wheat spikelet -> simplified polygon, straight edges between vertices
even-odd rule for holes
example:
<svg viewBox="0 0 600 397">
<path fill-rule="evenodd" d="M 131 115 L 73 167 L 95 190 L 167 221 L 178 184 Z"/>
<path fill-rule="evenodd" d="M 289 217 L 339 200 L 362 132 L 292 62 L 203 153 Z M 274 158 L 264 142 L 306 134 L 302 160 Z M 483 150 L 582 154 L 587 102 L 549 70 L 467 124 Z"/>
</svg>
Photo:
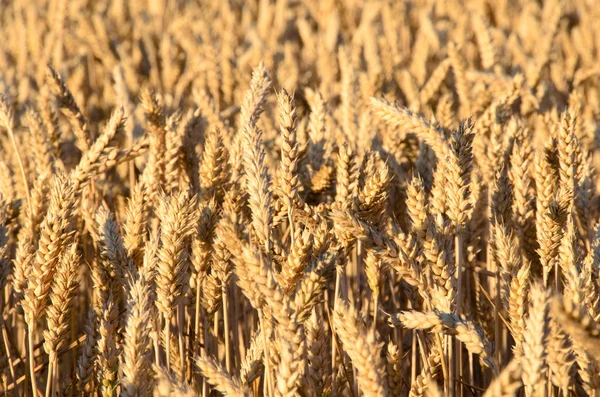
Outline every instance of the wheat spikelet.
<svg viewBox="0 0 600 397">
<path fill-rule="evenodd" d="M 54 171 L 54 159 L 51 146 L 47 139 L 42 120 L 39 114 L 32 108 L 28 108 L 26 115 L 25 114 L 26 123 L 30 132 L 31 142 L 33 146 L 32 150 L 33 160 L 36 164 L 36 168 L 40 170 L 40 174 L 52 174 Z"/>
<path fill-rule="evenodd" d="M 221 305 L 222 291 L 223 287 L 221 281 L 216 272 L 210 272 L 212 273 L 203 278 L 203 283 L 201 287 L 202 291 L 202 305 L 206 311 L 207 315 L 212 315 L 218 310 L 220 303 Z"/>
<path fill-rule="evenodd" d="M 572 357 L 570 344 L 569 340 L 553 318 L 549 325 L 548 346 L 547 344 L 548 353 L 546 361 L 550 370 L 550 379 L 555 386 L 561 389 L 563 393 L 568 394 L 570 379 L 570 371 L 574 361 Z"/>
<path fill-rule="evenodd" d="M 424 396 L 429 397 L 441 397 L 442 393 L 438 387 L 436 383 L 431 383 L 424 393 Z M 429 379 L 428 383 L 432 381 L 430 380 Z"/>
<path fill-rule="evenodd" d="M 36 252 L 35 247 L 37 243 L 39 228 L 45 214 L 46 204 L 44 198 L 48 193 L 47 178 L 50 176 L 43 174 L 36 180 L 32 189 L 32 211 L 26 210 L 24 224 L 19 234 L 14 261 L 14 267 L 12 284 L 15 292 L 15 299 L 18 300 L 22 299 L 32 268 Z"/>
<path fill-rule="evenodd" d="M 532 181 L 530 175 L 530 163 L 532 158 L 531 147 L 525 138 L 530 134 L 526 130 L 522 132 L 523 139 L 516 139 L 513 149 L 510 160 L 512 167 L 510 171 L 510 177 L 513 188 L 514 203 L 513 210 L 513 221 L 520 244 L 529 259 L 533 259 L 533 251 L 536 245 L 535 238 L 535 225 L 533 199 L 535 192 L 532 186 Z"/>
<path fill-rule="evenodd" d="M 450 60 L 447 59 L 439 63 L 436 68 L 431 74 L 429 78 L 425 84 L 419 92 L 419 104 L 426 104 L 435 94 L 440 87 L 447 74 L 451 64 Z"/>
<path fill-rule="evenodd" d="M 225 193 L 225 186 L 228 180 L 229 172 L 228 154 L 223 144 L 222 138 L 223 134 L 220 129 L 215 129 L 210 131 L 206 138 L 203 159 L 200 166 L 199 173 L 200 188 L 208 196 L 214 195 L 218 202 L 222 199 Z"/>
<path fill-rule="evenodd" d="M 591 254 L 588 254 L 581 266 L 581 277 L 583 285 L 583 292 L 585 305 L 588 312 L 591 317 L 597 320 L 600 310 L 598 306 L 600 302 L 598 298 L 598 291 L 594 279 L 596 272 L 591 258 Z"/>
<path fill-rule="evenodd" d="M 505 367 L 496 379 L 487 389 L 484 394 L 485 397 L 505 397 L 514 396 L 518 391 L 521 386 L 521 376 L 522 370 L 521 365 L 518 360 L 513 360 Z"/>
<path fill-rule="evenodd" d="M 50 93 L 47 85 L 45 85 L 40 89 L 40 94 L 36 101 L 38 109 L 39 109 L 40 117 L 47 135 L 51 150 L 57 163 L 62 163 L 60 156 L 60 130 L 59 130 L 55 112 L 50 103 Z"/>
<path fill-rule="evenodd" d="M 151 323 L 148 314 L 151 310 L 149 282 L 141 275 L 130 287 L 127 303 L 127 313 L 123 341 L 123 357 L 120 364 L 123 374 L 120 381 L 122 389 L 121 395 L 128 396 L 149 395 L 153 387 L 153 382 L 151 348 L 150 331 Z"/>
<path fill-rule="evenodd" d="M 487 24 L 482 15 L 475 15 L 472 19 L 474 32 L 476 36 L 480 54 L 482 66 L 485 69 L 492 69 L 496 61 L 497 54 L 491 34 L 489 25 Z"/>
<path fill-rule="evenodd" d="M 388 343 L 387 348 L 386 356 L 387 366 L 387 380 L 390 394 L 395 396 L 400 394 L 402 390 L 402 375 L 401 360 L 400 353 L 397 346 L 392 343 Z"/>
<path fill-rule="evenodd" d="M 76 137 L 79 148 L 84 152 L 90 149 L 90 133 L 88 123 L 77 104 L 72 94 L 68 89 L 59 75 L 55 72 L 53 68 L 48 65 L 47 70 L 47 76 L 46 80 L 49 84 L 55 95 L 61 109 L 66 115 L 74 129 L 74 133 Z"/>
<path fill-rule="evenodd" d="M 161 243 L 157 253 L 158 258 L 156 283 L 157 289 L 157 297 L 156 304 L 160 312 L 164 314 L 166 319 L 170 318 L 173 310 L 182 298 L 188 288 L 189 272 L 189 240 L 194 230 L 193 226 L 196 222 L 197 216 L 195 197 L 183 191 L 170 196 L 164 197 L 158 209 L 158 217 L 162 220 Z"/>
<path fill-rule="evenodd" d="M 558 147 L 559 175 L 560 181 L 567 186 L 576 182 L 572 179 L 576 177 L 576 162 L 578 146 L 576 135 L 574 129 L 577 123 L 577 115 L 567 110 L 563 115 L 562 118 L 558 133 Z"/>
<path fill-rule="evenodd" d="M 153 395 L 156 397 L 166 397 L 170 396 L 187 397 L 194 397 L 196 395 L 187 384 L 179 382 L 170 372 L 163 368 L 155 365 L 153 369 L 155 373 L 155 378 L 156 386 Z"/>
<path fill-rule="evenodd" d="M 113 215 L 106 207 L 100 207 L 97 212 L 96 216 L 97 230 L 97 238 L 102 264 L 108 273 L 108 275 L 119 287 L 113 292 L 117 295 L 115 298 L 120 300 L 120 290 L 124 284 L 126 275 L 130 270 L 131 265 L 123 244 L 123 240 Z"/>
<path fill-rule="evenodd" d="M 373 250 L 369 250 L 365 258 L 365 272 L 367 277 L 367 281 L 370 288 L 374 296 L 378 297 L 381 292 L 380 280 L 382 272 L 382 267 L 383 267 L 381 259 L 377 257 Z"/>
<path fill-rule="evenodd" d="M 235 379 L 228 375 L 222 367 L 211 358 L 201 358 L 196 358 L 196 362 L 202 373 L 214 387 L 217 390 L 226 396 L 239 397 L 246 396 L 249 392 L 241 383 L 238 379 Z"/>
<path fill-rule="evenodd" d="M 357 217 L 369 221 L 375 225 L 380 225 L 387 209 L 387 204 L 389 196 L 389 190 L 391 183 L 391 178 L 389 170 L 386 165 L 380 165 L 380 157 L 375 153 L 369 156 L 365 170 L 364 186 L 360 190 L 358 194 L 358 200 L 355 200 L 353 209 Z"/>
<path fill-rule="evenodd" d="M 433 348 L 427 357 L 427 361 L 424 367 L 421 372 L 416 378 L 410 389 L 409 394 L 411 397 L 415 397 L 424 395 L 427 391 L 433 378 L 440 369 L 441 365 L 441 356 L 440 352 L 437 348 Z"/>
<path fill-rule="evenodd" d="M 336 333 L 340 339 L 345 350 L 352 360 L 352 364 L 358 371 L 358 380 L 360 388 L 366 396 L 386 396 L 385 377 L 385 366 L 379 352 L 381 348 L 381 344 L 377 342 L 375 334 L 367 330 L 365 326 L 361 324 L 354 309 L 347 307 L 343 302 L 339 302 L 333 314 L 333 325 Z"/>
<path fill-rule="evenodd" d="M 542 267 L 544 282 L 547 283 L 549 276 L 555 265 L 560 245 L 562 235 L 561 230 L 561 225 L 566 209 L 560 202 L 553 201 L 540 217 L 540 221 L 536 226 L 540 246 L 538 250 Z"/>
<path fill-rule="evenodd" d="M 413 230 L 417 237 L 422 241 L 425 239 L 429 219 L 427 215 L 428 211 L 428 205 L 423 183 L 422 179 L 415 177 L 413 177 L 407 187 L 407 210 L 411 220 Z"/>
<path fill-rule="evenodd" d="M 165 124 L 165 117 L 164 110 L 154 93 L 150 89 L 142 91 L 141 101 L 145 114 L 148 125 L 149 139 L 149 156 L 142 176 L 142 180 L 145 186 L 149 201 L 153 201 L 160 189 L 159 187 L 164 180 L 164 160 L 164 153 L 166 149 Z"/>
<path fill-rule="evenodd" d="M 146 236 L 146 225 L 148 217 L 148 207 L 145 196 L 143 185 L 137 184 L 132 192 L 126 209 L 125 218 L 123 224 L 123 245 L 127 252 L 127 256 L 131 259 L 136 266 L 140 266 L 143 255 L 143 247 Z"/>
<path fill-rule="evenodd" d="M 523 330 L 525 326 L 525 316 L 527 303 L 528 289 L 531 265 L 525 263 L 512 278 L 510 282 L 508 300 L 508 311 L 511 324 L 511 332 L 516 342 L 516 348 L 518 349 L 523 336 Z"/>
<path fill-rule="evenodd" d="M 245 188 L 248 194 L 248 201 L 251 211 L 253 228 L 259 241 L 267 252 L 270 250 L 271 243 L 270 230 L 272 222 L 271 194 L 270 189 L 270 181 L 265 161 L 265 154 L 262 144 L 261 138 L 262 132 L 252 123 L 244 128 L 244 166 L 246 178 Z"/>
<path fill-rule="evenodd" d="M 347 145 L 342 145 L 339 149 L 337 161 L 336 178 L 336 204 L 341 209 L 347 209 L 351 203 L 351 198 L 357 187 L 357 182 L 358 172 L 355 158 L 353 157 L 355 152 Z"/>
<path fill-rule="evenodd" d="M 465 75 L 465 71 L 467 67 L 464 60 L 460 54 L 454 43 L 450 43 L 448 50 L 450 62 L 455 82 L 455 90 L 459 99 L 459 108 L 460 110 L 459 115 L 463 117 L 471 113 L 470 110 L 470 105 L 471 101 L 469 97 L 469 89 Z"/>
<path fill-rule="evenodd" d="M 539 283 L 532 284 L 530 295 L 530 306 L 529 315 L 525 322 L 522 339 L 522 354 L 521 359 L 523 372 L 522 377 L 527 395 L 543 395 L 545 384 L 546 359 L 547 329 L 547 302 L 548 298 L 547 293 Z"/>
<path fill-rule="evenodd" d="M 296 313 L 298 322 L 303 323 L 310 315 L 312 311 L 321 301 L 322 294 L 327 287 L 327 283 L 331 278 L 333 270 L 340 258 L 340 251 L 336 249 L 331 250 L 323 253 L 317 258 L 317 262 L 312 270 L 304 275 L 297 287 L 293 302 L 293 307 Z"/>
<path fill-rule="evenodd" d="M 96 315 L 94 309 L 89 309 L 86 321 L 84 325 L 84 333 L 86 338 L 82 347 L 80 355 L 77 362 L 76 374 L 78 381 L 78 393 L 82 394 L 90 392 L 92 387 L 91 383 L 93 379 L 93 373 L 96 356 L 95 343 L 96 345 Z"/>
<path fill-rule="evenodd" d="M 167 118 L 165 125 L 165 168 L 164 173 L 165 185 L 163 188 L 168 194 L 178 189 L 181 181 L 183 185 L 189 185 L 188 175 L 184 170 L 185 166 L 183 156 L 183 139 L 184 129 L 178 128 L 182 123 L 180 112 L 176 112 Z"/>
<path fill-rule="evenodd" d="M 474 136 L 472 123 L 468 122 L 462 124 L 452 137 L 450 155 L 448 159 L 447 172 L 448 172 L 446 188 L 448 191 L 448 211 L 447 213 L 458 233 L 466 226 L 466 221 L 469 215 L 471 201 L 467 200 L 470 193 L 469 185 L 471 181 L 472 155 L 472 141 Z"/>
<path fill-rule="evenodd" d="M 211 248 L 211 244 L 214 238 L 218 219 L 218 214 L 215 200 L 201 203 L 199 210 L 199 221 L 197 227 L 197 232 L 198 238 L 194 238 L 192 242 L 192 248 L 190 260 L 193 267 L 194 277 L 192 281 L 199 283 L 205 275 L 210 266 Z"/>
<path fill-rule="evenodd" d="M 480 327 L 476 326 L 473 322 L 451 313 L 433 312 L 421 312 L 413 311 L 411 312 L 404 312 L 389 317 L 390 324 L 394 326 L 402 325 L 407 328 L 412 329 L 431 329 L 432 332 L 439 333 L 443 332 L 454 336 L 465 345 L 468 351 L 474 354 L 480 355 L 483 363 L 497 373 L 497 365 L 493 357 L 493 351 L 490 343 Z"/>
<path fill-rule="evenodd" d="M 421 116 L 416 115 L 410 111 L 393 105 L 386 100 L 371 98 L 371 105 L 375 114 L 385 122 L 393 126 L 401 126 L 407 130 L 413 132 L 433 149 L 438 159 L 444 159 L 448 151 L 448 145 L 444 140 L 439 130 L 428 121 Z"/>
<path fill-rule="evenodd" d="M 119 364 L 118 359 L 120 351 L 117 341 L 118 310 L 115 304 L 112 292 L 110 290 L 106 300 L 103 304 L 102 316 L 99 320 L 98 336 L 96 349 L 98 353 L 96 359 L 96 374 L 97 378 L 96 381 L 99 386 L 99 391 L 102 396 L 109 396 L 114 395 L 118 382 L 118 376 Z"/>
<path fill-rule="evenodd" d="M 244 384 L 249 385 L 264 372 L 263 362 L 264 346 L 261 331 L 257 331 L 251 339 L 250 347 L 248 349 L 240 367 L 240 378 Z"/>
<path fill-rule="evenodd" d="M 246 92 L 240 114 L 239 127 L 243 129 L 251 122 L 256 122 L 262 111 L 266 98 L 267 93 L 270 87 L 271 81 L 268 71 L 263 63 L 260 63 L 252 73 L 252 79 L 250 85 L 250 90 Z"/>
<path fill-rule="evenodd" d="M 311 254 L 311 246 L 313 243 L 313 234 L 308 230 L 295 229 L 296 231 L 293 240 L 293 245 L 287 259 L 287 262 L 282 265 L 282 269 L 280 275 L 280 283 L 283 290 L 288 294 L 294 291 L 296 284 L 300 279 Z"/>
<path fill-rule="evenodd" d="M 63 254 L 57 267 L 56 274 L 49 297 L 51 303 L 46 311 L 47 325 L 47 330 L 44 330 L 44 349 L 50 356 L 51 361 L 56 360 L 56 353 L 67 343 L 66 334 L 68 330 L 71 311 L 71 303 L 76 293 L 80 257 L 77 251 L 77 243 L 75 240 L 71 245 Z"/>
<path fill-rule="evenodd" d="M 202 112 L 209 120 L 210 123 L 217 129 L 224 131 L 228 131 L 228 130 L 223 120 L 220 116 L 216 107 L 215 101 L 213 100 L 205 90 L 200 90 L 193 93 L 195 101 Z"/>
<path fill-rule="evenodd" d="M 93 174 L 97 172 L 102 165 L 109 157 L 104 157 L 109 146 L 115 137 L 123 128 L 125 121 L 123 108 L 118 108 L 112 115 L 107 125 L 105 130 L 83 155 L 77 167 L 72 172 L 70 177 L 74 182 L 74 189 L 77 190 L 87 183 Z"/>
<path fill-rule="evenodd" d="M 306 339 L 307 345 L 307 358 L 310 364 L 308 374 L 313 389 L 318 393 L 323 392 L 331 387 L 331 378 L 329 373 L 329 369 L 331 365 L 331 360 L 328 354 L 327 338 L 328 334 L 327 329 L 318 321 L 317 312 L 313 310 L 310 317 L 305 324 Z"/>
<path fill-rule="evenodd" d="M 301 372 L 298 367 L 302 364 L 298 357 L 294 357 L 294 348 L 291 343 L 282 338 L 278 351 L 280 360 L 276 370 L 276 382 L 274 395 L 278 397 L 292 396 L 296 395 L 299 379 Z"/>
<path fill-rule="evenodd" d="M 282 140 L 281 149 L 281 188 L 286 207 L 302 206 L 298 192 L 299 183 L 297 174 L 298 164 L 298 148 L 296 128 L 296 112 L 292 98 L 285 90 L 278 95 L 279 119 Z"/>
<path fill-rule="evenodd" d="M 26 321 L 29 326 L 35 328 L 35 323 L 44 312 L 52 281 L 57 270 L 57 266 L 71 236 L 69 229 L 71 212 L 74 202 L 73 185 L 63 176 L 56 176 L 50 194 L 50 202 L 48 211 L 40 227 L 40 234 L 38 247 L 27 286 L 22 303 Z"/>
<path fill-rule="evenodd" d="M 575 306 L 573 300 L 569 299 L 562 299 L 562 307 L 558 297 L 552 300 L 552 314 L 558 323 L 560 324 L 564 331 L 570 335 L 574 343 L 585 348 L 585 351 L 591 356 L 595 358 L 600 356 L 595 340 L 600 334 L 598 326 L 595 322 L 585 311 L 585 310 Z"/>
</svg>

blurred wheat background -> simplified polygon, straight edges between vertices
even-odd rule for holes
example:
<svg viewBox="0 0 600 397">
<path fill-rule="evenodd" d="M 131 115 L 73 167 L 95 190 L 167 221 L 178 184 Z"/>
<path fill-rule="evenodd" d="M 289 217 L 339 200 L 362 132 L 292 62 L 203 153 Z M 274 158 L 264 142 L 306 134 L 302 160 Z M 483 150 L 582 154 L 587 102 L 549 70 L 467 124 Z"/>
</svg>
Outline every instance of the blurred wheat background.
<svg viewBox="0 0 600 397">
<path fill-rule="evenodd" d="M 600 8 L 595 0 L 196 0 L 3 0 L 0 5 L 0 395 L 4 396 L 489 396 L 600 396 L 600 232 L 599 221 L 600 119 Z"/>
</svg>

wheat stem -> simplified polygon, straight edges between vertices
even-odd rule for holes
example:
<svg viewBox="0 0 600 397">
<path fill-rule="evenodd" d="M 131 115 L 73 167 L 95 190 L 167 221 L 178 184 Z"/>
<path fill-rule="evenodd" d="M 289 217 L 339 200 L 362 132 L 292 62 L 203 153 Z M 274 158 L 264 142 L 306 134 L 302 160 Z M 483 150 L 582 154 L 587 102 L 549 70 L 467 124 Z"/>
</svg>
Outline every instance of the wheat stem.
<svg viewBox="0 0 600 397">
<path fill-rule="evenodd" d="M 180 302 L 177 307 L 177 314 L 178 334 L 179 354 L 181 371 L 180 375 L 181 379 L 185 379 L 185 353 L 183 333 L 184 325 L 184 314 L 185 316 L 183 304 L 184 303 Z"/>
<path fill-rule="evenodd" d="M 166 362 L 166 367 L 169 372 L 170 370 L 170 316 L 166 313 L 165 313 L 164 318 L 165 325 L 164 323 L 165 346 Z"/>
<path fill-rule="evenodd" d="M 13 129 L 12 122 L 7 122 L 5 126 L 6 127 L 14 150 L 16 155 L 22 180 L 24 186 L 29 213 L 32 214 L 33 212 L 33 208 L 31 199 L 31 195 L 23 162 L 20 151 L 15 138 Z M 4 100 L 1 97 L 0 100 Z"/>
<path fill-rule="evenodd" d="M 232 374 L 231 352 L 230 339 L 229 331 L 230 333 L 229 318 L 228 302 L 227 295 L 227 285 L 223 285 L 222 290 L 222 297 L 223 317 L 224 325 L 223 323 L 224 331 L 225 355 L 226 367 L 227 373 Z"/>
<path fill-rule="evenodd" d="M 270 351 L 269 342 L 267 336 L 267 329 L 265 326 L 266 321 L 265 317 L 263 313 L 259 314 L 259 319 L 261 330 L 261 334 L 263 339 L 264 353 L 265 376 L 266 380 L 265 383 L 267 388 L 266 395 L 268 397 L 272 396 L 273 390 L 272 375 L 270 361 Z"/>
<path fill-rule="evenodd" d="M 37 397 L 37 390 L 35 370 L 34 355 L 34 345 L 33 336 L 35 329 L 34 325 L 30 324 L 28 331 L 28 352 L 30 377 L 31 381 L 32 391 L 32 396 Z"/>
<path fill-rule="evenodd" d="M 47 382 L 46 383 L 45 397 L 49 397 L 54 394 L 52 392 L 52 386 L 53 388 L 54 381 L 53 377 L 54 373 L 53 368 L 54 370 L 54 357 L 52 356 L 49 361 L 48 366 Z"/>
</svg>

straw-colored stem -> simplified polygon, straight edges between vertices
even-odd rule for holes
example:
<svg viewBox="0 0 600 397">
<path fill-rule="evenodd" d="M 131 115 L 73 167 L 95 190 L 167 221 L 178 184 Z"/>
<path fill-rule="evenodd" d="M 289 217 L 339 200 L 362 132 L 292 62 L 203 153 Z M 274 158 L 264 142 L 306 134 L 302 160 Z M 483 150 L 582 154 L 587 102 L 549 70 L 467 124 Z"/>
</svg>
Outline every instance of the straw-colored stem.
<svg viewBox="0 0 600 397">
<path fill-rule="evenodd" d="M 411 347 L 411 376 L 410 381 L 411 389 L 414 385 L 416 380 L 417 374 L 416 372 L 417 368 L 417 332 L 416 330 L 412 330 Z"/>
<path fill-rule="evenodd" d="M 268 397 L 273 396 L 274 385 L 273 387 L 270 364 L 270 352 L 269 345 L 267 335 L 267 330 L 265 326 L 266 320 L 264 317 L 264 313 L 259 314 L 259 318 L 261 329 L 261 334 L 263 339 L 264 349 L 265 381 L 267 389 L 267 393 L 264 394 Z"/>
<path fill-rule="evenodd" d="M 55 394 L 51 395 L 54 396 L 59 389 L 59 365 L 58 360 L 55 360 L 53 370 L 53 378 L 52 376 L 53 382 L 53 390 Z"/>
<path fill-rule="evenodd" d="M 212 341 L 213 342 L 212 346 L 213 346 L 212 350 L 214 354 L 214 355 L 218 356 L 219 354 L 219 337 L 218 339 L 219 331 L 219 311 L 214 312 L 213 325 L 213 335 L 215 336 Z"/>
<path fill-rule="evenodd" d="M 372 332 L 375 332 L 377 325 L 378 304 L 379 300 L 379 295 L 377 294 L 373 294 L 372 298 L 373 302 L 373 317 L 372 328 Z"/>
<path fill-rule="evenodd" d="M 200 333 L 201 311 L 201 294 L 200 277 L 196 276 L 196 300 L 195 304 L 194 333 L 196 340 L 194 343 L 194 353 L 197 353 L 197 347 L 201 344 L 199 343 L 200 339 Z"/>
<path fill-rule="evenodd" d="M 35 329 L 34 325 L 30 325 L 28 332 L 28 354 L 29 368 L 31 380 L 32 392 L 32 397 L 37 397 L 37 390 L 35 370 L 34 355 L 34 342 L 33 337 Z"/>
<path fill-rule="evenodd" d="M 331 365 L 332 365 L 331 370 L 332 384 L 336 384 L 337 369 L 336 362 L 337 350 L 335 340 L 335 336 L 333 332 L 331 334 L 332 341 L 331 342 L 332 349 L 331 354 L 332 354 Z M 334 294 L 333 301 L 333 311 L 336 311 L 336 306 L 340 292 L 341 282 L 341 272 L 336 268 L 336 274 Z"/>
<path fill-rule="evenodd" d="M 455 254 L 456 258 L 457 278 L 457 298 L 456 311 L 459 316 L 462 312 L 463 290 L 464 266 L 463 238 L 463 233 L 458 233 L 455 237 Z"/>
<path fill-rule="evenodd" d="M 201 357 L 208 357 L 207 343 L 208 335 L 208 329 L 206 321 L 206 314 L 200 308 L 201 319 L 202 323 L 201 327 L 202 335 L 202 342 Z M 204 377 L 202 379 L 202 396 L 205 397 L 208 395 L 208 383 Z"/>
<path fill-rule="evenodd" d="M 461 316 L 464 290 L 463 286 L 464 270 L 463 240 L 463 234 L 459 231 L 455 236 L 455 250 L 457 274 L 457 296 L 456 313 Z M 462 362 L 462 349 L 458 340 L 454 340 L 458 364 L 458 375 L 461 380 L 463 376 L 462 369 L 463 369 Z M 464 387 L 461 381 L 460 386 L 460 395 L 463 396 Z"/>
<path fill-rule="evenodd" d="M 454 341 L 452 336 L 445 336 L 445 340 L 447 351 L 448 373 L 448 387 L 449 395 L 454 395 L 455 391 L 455 384 L 454 380 L 455 372 L 453 357 L 453 347 Z"/>
<path fill-rule="evenodd" d="M 160 366 L 160 351 L 159 347 L 160 343 L 159 340 L 160 336 L 158 332 L 157 335 L 155 338 L 153 338 L 154 352 L 155 364 L 156 366 Z"/>
<path fill-rule="evenodd" d="M 54 372 L 53 370 L 55 362 L 54 361 L 54 355 L 51 355 L 50 360 L 49 358 L 48 369 L 47 380 L 46 384 L 45 397 L 49 397 L 53 395 L 52 390 L 53 385 L 54 383 L 53 378 Z"/>
<path fill-rule="evenodd" d="M 166 367 L 170 372 L 170 319 L 169 317 L 166 313 L 164 317 L 165 319 L 164 331 L 165 337 L 165 347 L 166 363 Z"/>
<path fill-rule="evenodd" d="M 0 318 L 0 325 L 2 329 L 2 334 L 3 344 L 7 355 L 7 359 L 10 373 L 11 377 L 12 384 L 15 388 L 13 389 L 13 393 L 18 396 L 16 389 L 16 377 L 15 372 L 12 355 L 9 347 L 8 340 L 8 335 L 5 322 L 3 318 Z M 0 303 L 3 303 L 1 299 L 0 297 Z"/>
<path fill-rule="evenodd" d="M 222 297 L 223 319 L 224 323 L 223 325 L 224 331 L 225 355 L 226 369 L 229 374 L 233 373 L 232 372 L 231 363 L 230 346 L 229 323 L 229 315 L 227 297 L 227 287 L 225 284 L 222 289 Z"/>
<path fill-rule="evenodd" d="M 444 380 L 444 389 L 445 395 L 449 395 L 449 385 L 448 381 L 449 377 L 448 368 L 446 363 L 443 357 L 440 361 L 442 369 L 442 373 Z M 438 349 L 439 352 L 443 352 L 443 342 L 442 338 L 440 334 L 435 334 L 435 341 L 437 345 Z"/>
<path fill-rule="evenodd" d="M 14 136 L 14 132 L 11 125 L 6 125 L 8 133 L 11 140 L 11 143 L 15 151 L 24 187 L 27 201 L 28 205 L 29 213 L 32 214 L 33 212 L 33 208 L 31 200 L 31 196 L 27 180 L 26 174 L 23 163 L 18 146 L 16 140 Z"/>
<path fill-rule="evenodd" d="M 178 341 L 179 345 L 180 355 L 181 379 L 185 379 L 185 351 L 183 333 L 184 325 L 185 327 L 184 320 L 184 311 L 183 302 L 179 302 L 177 309 Z"/>
</svg>

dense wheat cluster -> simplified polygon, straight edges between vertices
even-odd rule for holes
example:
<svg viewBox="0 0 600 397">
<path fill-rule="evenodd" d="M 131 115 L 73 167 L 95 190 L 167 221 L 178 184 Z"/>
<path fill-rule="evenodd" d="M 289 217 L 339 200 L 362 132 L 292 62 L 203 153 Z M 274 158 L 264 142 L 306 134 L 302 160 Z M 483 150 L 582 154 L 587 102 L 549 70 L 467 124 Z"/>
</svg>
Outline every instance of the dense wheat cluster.
<svg viewBox="0 0 600 397">
<path fill-rule="evenodd" d="M 600 9 L 595 0 L 257 0 L 146 0 L 13 0 L 0 3 L 0 395 L 5 396 L 349 396 L 600 396 L 600 182 Z"/>
</svg>

